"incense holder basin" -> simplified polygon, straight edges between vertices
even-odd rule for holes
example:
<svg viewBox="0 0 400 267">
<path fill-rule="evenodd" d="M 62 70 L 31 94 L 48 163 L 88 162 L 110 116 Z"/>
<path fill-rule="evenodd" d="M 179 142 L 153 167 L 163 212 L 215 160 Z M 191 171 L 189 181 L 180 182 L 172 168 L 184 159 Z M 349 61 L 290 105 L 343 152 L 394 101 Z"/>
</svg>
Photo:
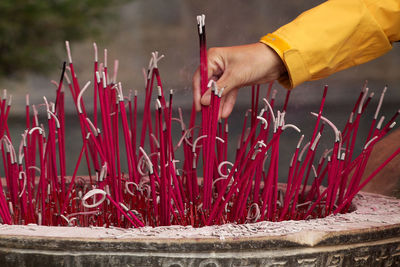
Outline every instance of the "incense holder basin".
<svg viewBox="0 0 400 267">
<path fill-rule="evenodd" d="M 0 266 L 158 266 L 175 267 L 198 266 L 216 267 L 223 266 L 400 266 L 400 200 L 376 194 L 361 193 L 352 201 L 356 209 L 349 213 L 329 216 L 325 218 L 302 221 L 262 222 L 242 225 L 230 224 L 197 228 L 187 226 L 149 227 L 130 229 L 91 227 L 52 227 L 33 225 L 0 225 Z"/>
</svg>

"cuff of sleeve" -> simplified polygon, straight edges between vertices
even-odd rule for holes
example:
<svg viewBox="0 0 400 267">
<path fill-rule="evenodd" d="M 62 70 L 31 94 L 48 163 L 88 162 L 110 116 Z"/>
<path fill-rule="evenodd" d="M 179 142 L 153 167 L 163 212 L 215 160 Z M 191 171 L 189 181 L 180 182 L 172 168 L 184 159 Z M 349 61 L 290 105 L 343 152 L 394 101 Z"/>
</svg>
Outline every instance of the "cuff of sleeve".
<svg viewBox="0 0 400 267">
<path fill-rule="evenodd" d="M 291 48 L 289 44 L 284 40 L 276 34 L 267 34 L 260 39 L 260 42 L 266 44 L 276 52 L 280 57 L 285 65 L 287 72 L 282 76 L 277 81 L 286 88 L 291 89 L 295 87 L 305 81 L 310 80 L 311 76 L 309 72 L 305 66 L 304 61 L 300 53 L 297 49 Z"/>
</svg>

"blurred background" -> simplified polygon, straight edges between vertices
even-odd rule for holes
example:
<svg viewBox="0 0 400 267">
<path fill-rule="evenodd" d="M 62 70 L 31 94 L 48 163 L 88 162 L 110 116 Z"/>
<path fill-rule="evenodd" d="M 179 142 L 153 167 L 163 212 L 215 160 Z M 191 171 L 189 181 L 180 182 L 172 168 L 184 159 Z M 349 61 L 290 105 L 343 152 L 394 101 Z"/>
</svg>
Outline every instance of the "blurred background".
<svg viewBox="0 0 400 267">
<path fill-rule="evenodd" d="M 102 49 L 107 48 L 110 68 L 115 58 L 119 60 L 118 80 L 122 82 L 126 95 L 129 89 L 139 90 L 139 98 L 144 96 L 144 83 L 142 68 L 147 67 L 151 52 L 158 51 L 166 56 L 159 64 L 161 74 L 165 89 L 175 89 L 174 108 L 182 107 L 185 111 L 189 111 L 192 104 L 191 77 L 199 62 L 199 52 L 196 19 L 196 15 L 205 14 L 208 47 L 240 45 L 258 41 L 260 37 L 289 22 L 304 11 L 323 2 L 314 0 L 281 1 L 275 0 L 232 1 L 212 0 L 168 0 L 60 0 L 56 1 L 32 0 L 1 0 L 0 5 L 0 86 L 14 96 L 9 122 L 11 132 L 17 141 L 24 128 L 24 117 L 25 94 L 30 94 L 31 104 L 41 104 L 43 95 L 54 102 L 56 89 L 50 80 L 58 81 L 63 61 L 67 60 L 64 41 L 70 40 L 74 65 L 81 85 L 92 79 L 93 59 L 93 41 L 99 46 L 99 60 L 102 61 Z M 343 71 L 323 80 L 305 83 L 294 89 L 291 95 L 286 122 L 297 124 L 307 135 L 311 130 L 315 121 L 309 112 L 317 112 L 325 83 L 330 86 L 324 114 L 342 129 L 366 79 L 369 87 L 376 94 L 368 110 L 369 114 L 362 124 L 367 133 L 381 90 L 387 83 L 388 89 L 381 114 L 391 117 L 400 107 L 400 77 L 398 66 L 400 59 L 400 45 L 395 43 L 393 50 L 382 57 L 366 64 Z M 241 131 L 244 113 L 250 106 L 249 90 L 243 89 L 240 93 L 234 112 L 229 119 L 232 156 L 236 146 L 237 135 Z M 74 120 L 75 111 L 69 94 L 67 128 L 70 142 L 68 167 L 73 168 L 81 146 L 80 133 Z M 298 133 L 288 133 L 282 143 L 282 169 L 287 169 L 287 165 L 299 137 Z M 286 92 L 278 83 L 273 88 L 278 90 L 277 107 L 281 108 Z M 328 147 L 333 138 L 329 134 L 324 137 L 321 149 Z M 90 91 L 83 96 L 89 100 Z M 266 92 L 267 86 L 263 85 L 262 92 Z M 188 121 L 189 112 L 183 114 Z"/>
</svg>

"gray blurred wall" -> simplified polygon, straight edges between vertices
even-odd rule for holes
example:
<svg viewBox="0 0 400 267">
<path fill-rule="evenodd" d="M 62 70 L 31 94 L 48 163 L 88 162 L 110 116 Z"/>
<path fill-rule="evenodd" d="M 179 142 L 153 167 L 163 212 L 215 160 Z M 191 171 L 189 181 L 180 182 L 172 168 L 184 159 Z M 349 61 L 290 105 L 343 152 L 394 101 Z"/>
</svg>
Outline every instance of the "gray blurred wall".
<svg viewBox="0 0 400 267">
<path fill-rule="evenodd" d="M 119 78 L 123 83 L 125 89 L 143 89 L 142 67 L 147 66 L 150 53 L 157 50 L 166 56 L 160 63 L 160 68 L 165 87 L 177 89 L 180 93 L 175 99 L 179 105 L 191 105 L 191 77 L 198 63 L 198 40 L 196 26 L 196 15 L 204 13 L 206 17 L 207 36 L 208 46 L 228 46 L 255 42 L 263 35 L 290 21 L 302 12 L 324 1 L 308 0 L 284 1 L 270 0 L 234 1 L 212 0 L 195 1 L 191 0 L 138 0 L 128 3 L 118 10 L 120 20 L 111 26 L 105 21 L 103 37 L 97 45 L 101 48 L 108 48 L 110 60 L 116 58 L 120 60 Z M 400 97 L 400 75 L 397 67 L 400 60 L 400 48 L 397 43 L 393 50 L 384 56 L 366 64 L 336 74 L 326 79 L 305 83 L 294 90 L 292 96 L 292 106 L 319 102 L 322 87 L 326 83 L 330 85 L 329 100 L 333 103 L 343 103 L 349 101 L 349 95 L 357 94 L 365 79 L 369 80 L 370 87 L 378 93 L 385 84 L 389 84 L 391 101 L 398 101 Z M 46 76 L 30 75 L 20 81 L 4 81 L 2 87 L 11 90 L 17 103 L 24 103 L 24 93 L 31 93 L 32 103 L 41 101 L 43 95 L 52 96 L 55 91 L 49 80 L 59 78 L 59 66 L 54 66 L 54 73 Z M 81 84 L 85 83 L 91 77 L 93 55 L 92 42 L 97 40 L 85 40 L 84 42 L 71 44 L 73 58 Z M 246 97 L 241 97 L 241 104 L 245 104 Z M 60 43 L 59 50 L 63 49 L 64 44 Z M 18 113 L 18 105 L 12 109 Z M 244 89 L 241 94 L 247 95 Z"/>
<path fill-rule="evenodd" d="M 159 66 L 165 89 L 175 88 L 174 107 L 182 106 L 188 110 L 192 103 L 191 86 L 191 77 L 199 62 L 198 51 L 198 40 L 196 24 L 196 15 L 204 13 L 206 17 L 207 37 L 208 46 L 226 46 L 244 44 L 258 41 L 260 37 L 274 30 L 293 19 L 302 12 L 322 2 L 314 0 L 279 1 L 275 0 L 232 1 L 212 0 L 195 1 L 173 0 L 168 1 L 154 0 L 136 0 L 125 5 L 117 11 L 120 17 L 117 23 L 104 22 L 103 38 L 96 40 L 86 40 L 80 43 L 71 43 L 74 64 L 81 85 L 92 79 L 93 50 L 92 42 L 97 41 L 100 49 L 109 48 L 109 65 L 112 66 L 112 59 L 116 58 L 120 60 L 120 69 L 118 79 L 122 82 L 126 93 L 130 88 L 139 90 L 139 97 L 143 97 L 144 80 L 141 67 L 147 67 L 151 52 L 156 50 L 165 55 Z M 386 83 L 390 87 L 381 113 L 389 117 L 400 107 L 400 77 L 398 67 L 400 60 L 400 44 L 395 44 L 393 50 L 382 57 L 366 64 L 349 69 L 322 80 L 302 84 L 292 92 L 286 121 L 298 125 L 307 136 L 316 121 L 309 115 L 309 111 L 317 111 L 324 84 L 330 84 L 324 114 L 342 128 L 365 80 L 369 80 L 369 88 L 379 94 Z M 31 95 L 31 104 L 43 103 L 42 96 L 46 95 L 50 101 L 55 99 L 55 87 L 49 81 L 59 79 L 60 66 L 54 66 L 54 72 L 49 75 L 27 75 L 24 79 L 3 81 L 1 86 L 8 89 L 14 95 L 10 121 L 12 131 L 19 139 L 24 127 L 23 119 L 14 116 L 23 113 L 26 92 Z M 229 156 L 234 154 L 236 139 L 240 132 L 244 112 L 250 106 L 249 90 L 244 89 L 240 92 L 238 103 L 230 120 L 231 138 Z M 72 169 L 82 144 L 75 141 L 81 139 L 79 131 L 73 125 L 68 128 L 67 139 L 68 151 L 72 157 L 68 157 L 67 165 Z M 281 153 L 283 170 L 287 166 L 299 135 L 288 130 Z M 278 92 L 278 108 L 282 103 L 286 92 L 278 85 L 274 85 Z M 320 149 L 328 148 L 333 138 L 329 136 L 331 131 L 327 130 L 328 135 Z M 70 105 L 66 105 L 70 112 L 75 112 L 70 96 L 67 92 Z M 376 108 L 377 97 L 374 98 L 370 113 Z M 90 92 L 85 92 L 84 99 L 90 100 Z M 64 43 L 59 43 L 59 49 L 64 51 Z M 367 122 L 362 131 L 369 131 Z M 82 166 L 78 173 L 86 173 Z M 74 121 L 70 115 L 69 123 Z M 67 59 L 64 55 L 60 62 Z"/>
</svg>

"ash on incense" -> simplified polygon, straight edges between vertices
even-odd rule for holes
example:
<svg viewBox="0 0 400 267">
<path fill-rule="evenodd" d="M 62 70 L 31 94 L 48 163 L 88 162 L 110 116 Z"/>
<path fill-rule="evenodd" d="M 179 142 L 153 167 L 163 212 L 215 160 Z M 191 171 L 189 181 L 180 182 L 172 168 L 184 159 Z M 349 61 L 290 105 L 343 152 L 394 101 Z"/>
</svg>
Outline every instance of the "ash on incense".
<svg viewBox="0 0 400 267">
<path fill-rule="evenodd" d="M 378 115 L 387 88 L 382 91 L 368 134 L 358 132 L 360 121 L 373 96 L 367 87 L 363 87 L 344 129 L 340 131 L 323 113 L 328 88 L 325 87 L 319 110 L 312 114 L 315 118 L 314 130 L 309 138 L 301 134 L 301 129 L 285 120 L 290 91 L 287 92 L 285 103 L 281 109 L 275 106 L 275 92 L 271 83 L 265 91 L 259 86 L 253 86 L 251 105 L 244 118 L 242 133 L 237 143 L 237 152 L 233 162 L 228 161 L 228 141 L 231 146 L 227 120 L 219 120 L 218 113 L 222 90 L 212 81 L 207 80 L 207 59 L 204 16 L 199 16 L 198 23 L 200 50 L 201 87 L 203 93 L 211 86 L 213 93 L 210 107 L 202 107 L 200 122 L 196 122 L 195 110 L 188 116 L 178 109 L 179 117 L 173 117 L 173 90 L 166 95 L 157 63 L 163 56 L 153 53 L 145 76 L 146 84 L 144 97 L 132 92 L 126 93 L 117 79 L 118 64 L 111 71 L 108 67 L 107 50 L 104 50 L 103 62 L 99 63 L 97 47 L 94 43 L 94 66 L 93 81 L 89 81 L 82 87 L 74 68 L 69 43 L 66 42 L 68 64 L 64 64 L 55 99 L 44 98 L 44 109 L 31 105 L 27 96 L 26 113 L 26 128 L 19 143 L 10 138 L 7 120 L 11 106 L 6 97 L 1 100 L 0 129 L 4 177 L 1 181 L 0 202 L 0 215 L 3 232 L 11 225 L 28 225 L 17 229 L 43 229 L 31 225 L 92 227 L 95 232 L 96 227 L 141 228 L 131 233 L 155 233 L 162 230 L 149 230 L 148 226 L 154 227 L 175 225 L 176 229 L 188 227 L 212 229 L 240 228 L 257 230 L 278 227 L 268 222 L 282 222 L 276 225 L 311 225 L 309 220 L 326 217 L 326 221 L 354 216 L 363 209 L 342 215 L 350 210 L 354 198 L 361 204 L 363 197 L 356 194 L 399 152 L 399 148 L 367 178 L 362 180 L 367 161 L 375 144 L 393 128 L 398 112 L 386 121 Z M 65 160 L 68 155 L 68 146 L 65 142 L 65 99 L 68 93 L 73 99 L 77 113 L 83 143 L 73 174 L 66 174 Z M 281 137 L 287 131 L 298 131 L 299 140 L 288 166 L 287 184 L 278 185 Z M 321 136 L 329 130 L 335 134 L 330 149 L 317 156 L 317 150 Z M 83 96 L 87 90 L 93 90 L 93 110 L 89 112 Z M 137 101 L 144 101 L 142 126 L 137 124 Z M 80 179 L 77 172 L 80 164 L 86 164 L 89 175 L 87 180 Z M 365 141 L 360 153 L 355 155 L 355 141 L 358 137 Z M 124 235 L 124 230 L 101 230 L 105 233 L 116 231 L 116 236 Z M 173 133 L 172 126 L 175 122 L 181 126 L 181 131 Z M 39 121 L 38 112 L 45 112 L 47 120 Z M 179 159 L 175 157 L 178 150 L 185 156 Z M 126 161 L 127 169 L 121 169 L 121 161 Z M 172 135 L 179 135 L 178 141 L 174 143 Z M 206 230 L 195 230 L 193 234 L 199 234 Z M 213 231 L 211 235 L 227 236 Z"/>
<path fill-rule="evenodd" d="M 143 227 L 126 229 L 113 227 L 109 228 L 99 227 L 47 227 L 34 224 L 22 225 L 0 225 L 1 236 L 22 236 L 56 238 L 75 238 L 88 240 L 93 239 L 132 239 L 155 240 L 172 239 L 217 239 L 224 240 L 229 239 L 234 240 L 238 238 L 277 237 L 285 237 L 290 240 L 310 245 L 316 244 L 323 238 L 330 233 L 334 233 L 369 230 L 388 227 L 400 224 L 400 217 L 396 215 L 400 214 L 400 200 L 393 198 L 371 193 L 361 193 L 354 198 L 353 202 L 356 208 L 355 211 L 344 214 L 331 215 L 324 218 L 308 220 L 289 220 L 278 222 L 274 222 L 264 221 L 255 223 L 241 224 L 230 224 L 208 226 L 197 228 L 190 226 L 161 226 L 156 228 L 147 226 Z"/>
</svg>

